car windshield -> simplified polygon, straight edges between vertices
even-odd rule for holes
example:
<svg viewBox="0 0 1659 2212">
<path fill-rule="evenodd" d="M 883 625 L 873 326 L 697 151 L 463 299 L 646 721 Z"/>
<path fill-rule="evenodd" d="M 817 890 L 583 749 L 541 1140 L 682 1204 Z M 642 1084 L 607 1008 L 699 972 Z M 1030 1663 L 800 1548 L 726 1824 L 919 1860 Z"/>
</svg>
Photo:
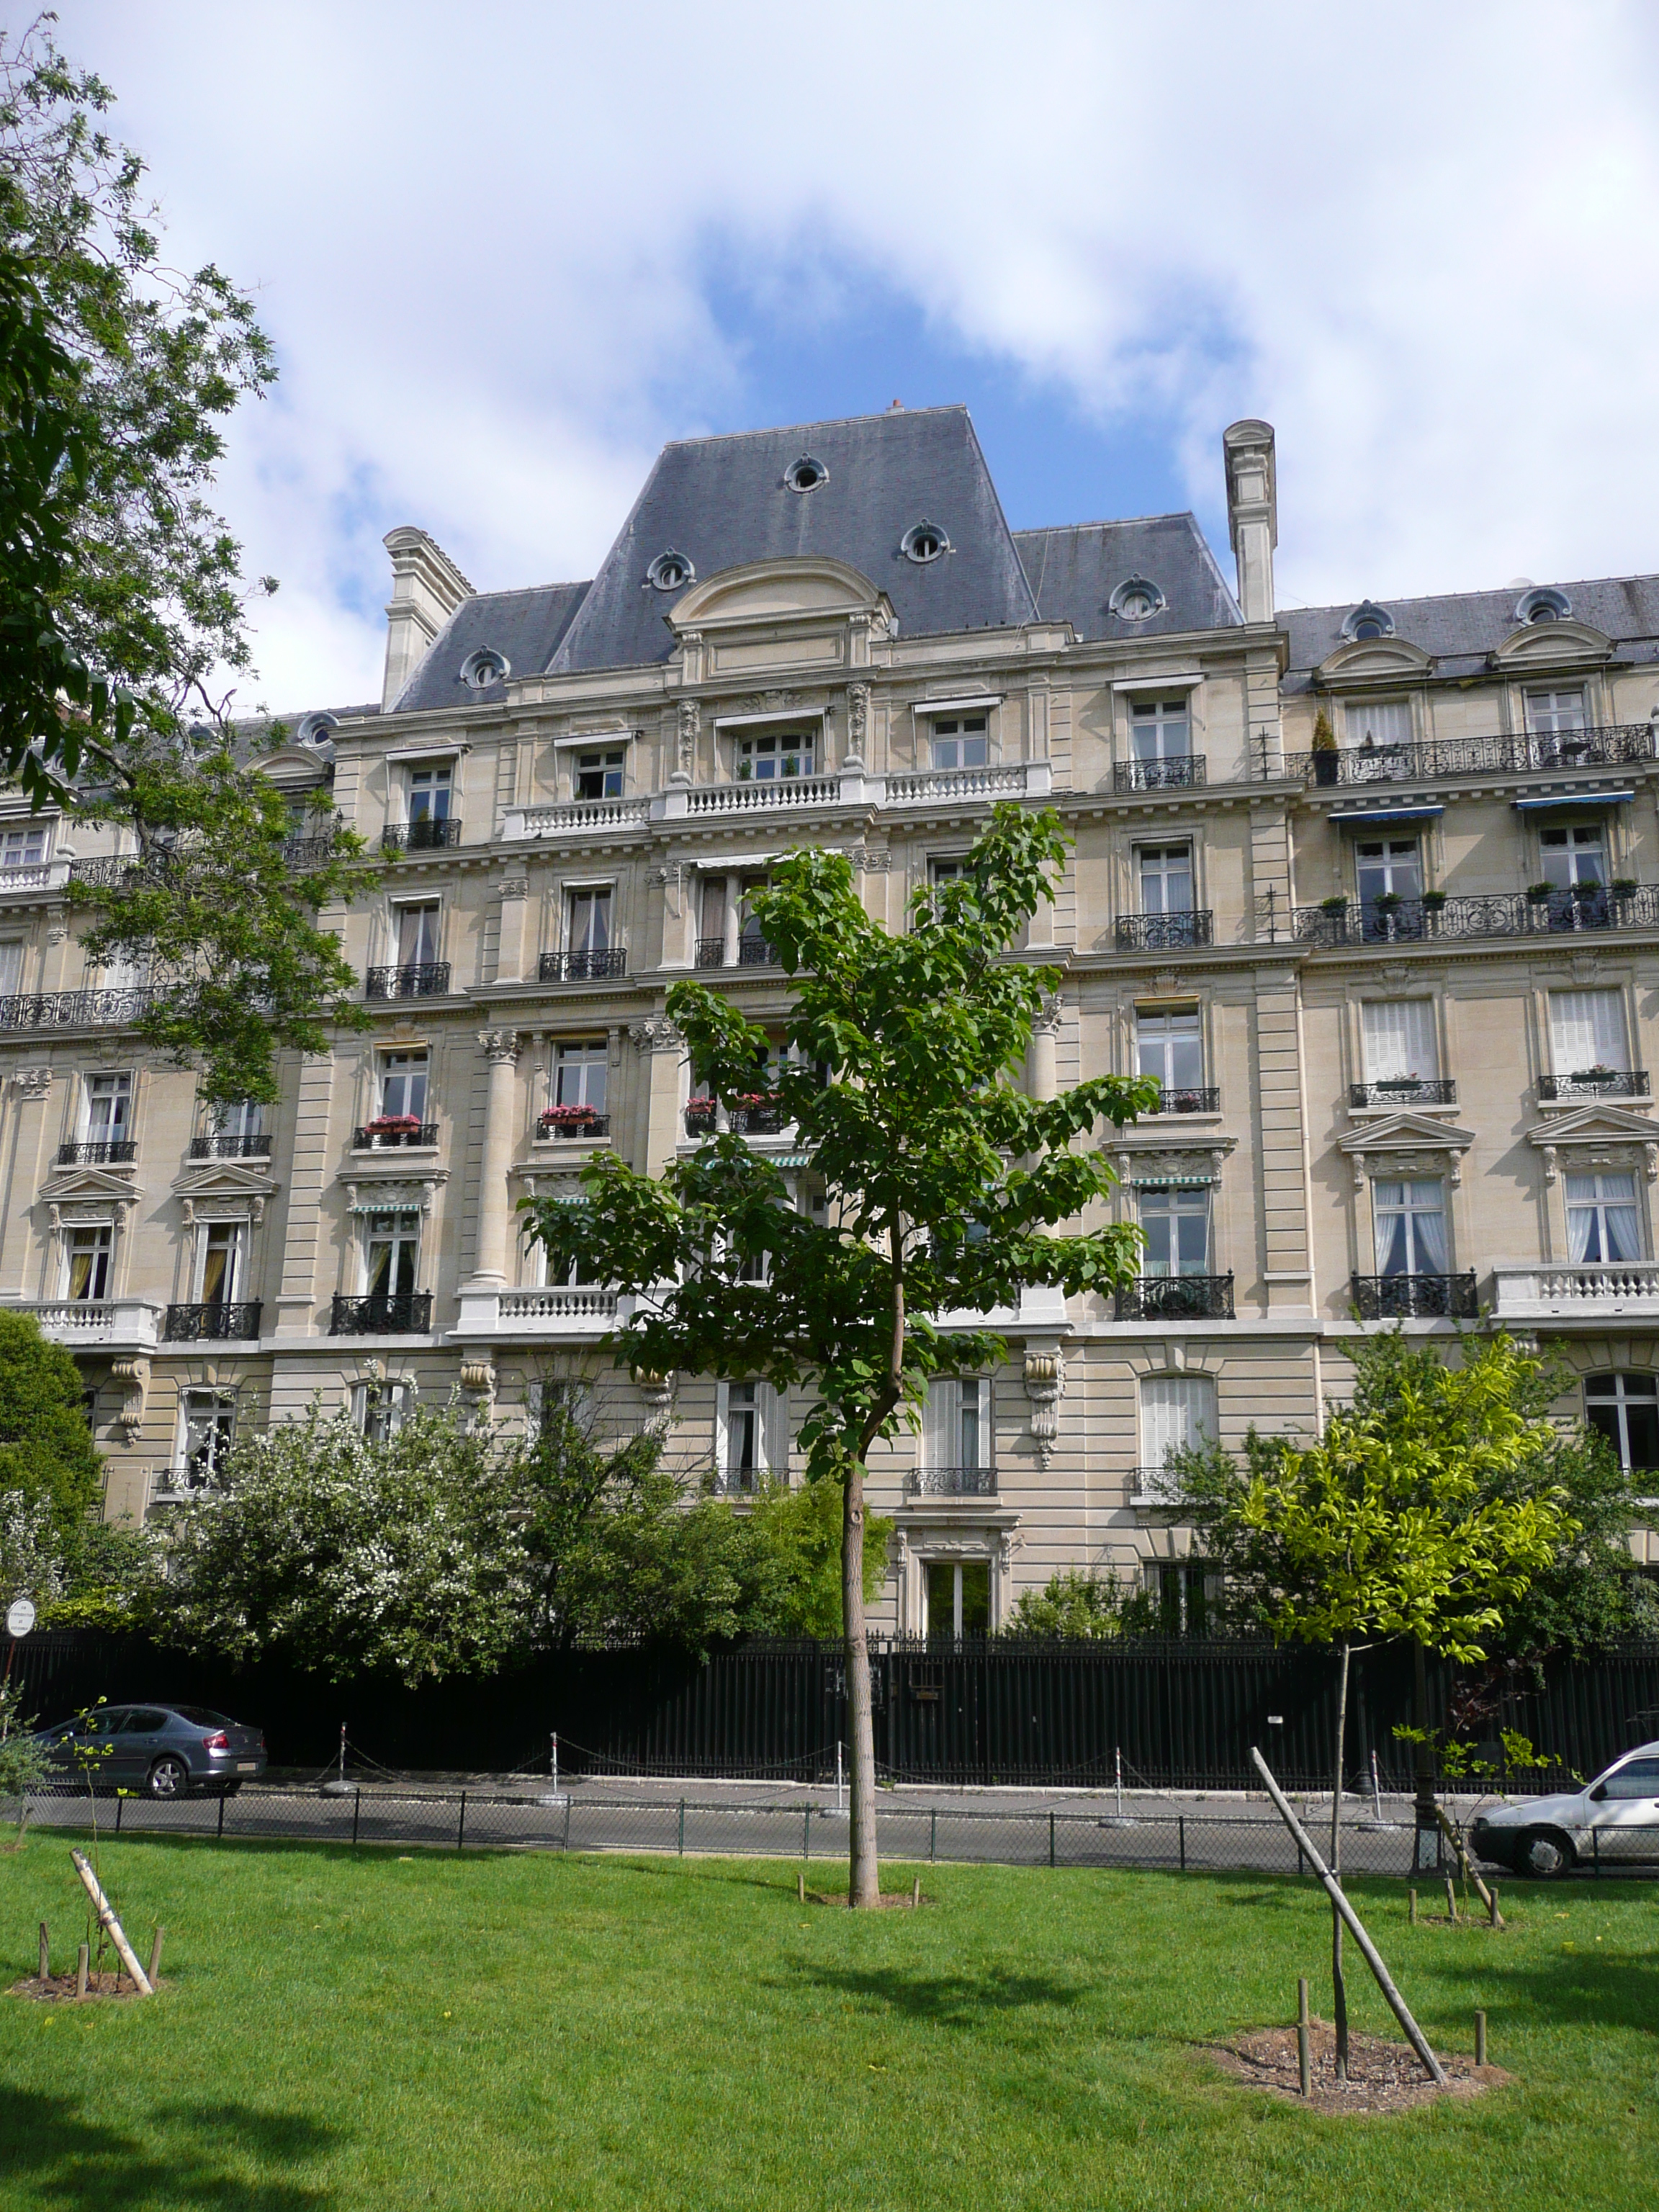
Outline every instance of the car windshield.
<svg viewBox="0 0 1659 2212">
<path fill-rule="evenodd" d="M 170 1710 L 191 1725 L 222 1729 L 236 1727 L 239 1723 L 208 1709 L 193 1706 L 177 1706 Z"/>
</svg>

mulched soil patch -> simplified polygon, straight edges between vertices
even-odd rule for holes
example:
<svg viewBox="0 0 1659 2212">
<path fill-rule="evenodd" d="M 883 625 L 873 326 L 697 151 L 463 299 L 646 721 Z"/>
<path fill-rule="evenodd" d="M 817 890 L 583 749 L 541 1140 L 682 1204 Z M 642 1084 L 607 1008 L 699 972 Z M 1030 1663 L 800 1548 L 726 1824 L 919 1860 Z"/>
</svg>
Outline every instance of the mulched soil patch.
<svg viewBox="0 0 1659 2212">
<path fill-rule="evenodd" d="M 1297 2038 L 1294 2027 L 1264 2029 L 1242 2035 L 1230 2044 L 1207 2047 L 1207 2055 L 1236 2080 L 1328 2114 L 1376 2115 L 1405 2111 L 1432 2101 L 1447 2094 L 1468 2098 L 1514 2078 L 1492 2064 L 1478 2069 L 1470 2057 L 1437 2051 L 1449 2080 L 1449 2091 L 1439 2091 L 1428 2078 L 1411 2046 L 1350 2033 L 1349 2078 L 1340 2083 L 1334 2073 L 1334 2029 L 1316 2020 L 1310 2032 L 1312 2094 L 1305 2100 L 1300 2095 Z"/>
<path fill-rule="evenodd" d="M 925 1897 L 915 1899 L 911 1893 L 882 1893 L 879 1902 L 881 1908 L 910 1910 L 918 1903 L 924 1905 L 931 1904 L 933 1900 Z M 845 1893 L 834 1893 L 809 1891 L 805 1892 L 804 1902 L 832 1907 L 848 1908 L 848 1898 Z"/>
<path fill-rule="evenodd" d="M 76 2001 L 76 1975 L 72 1972 L 26 1978 L 12 1984 L 6 1993 L 12 1996 L 41 2002 Z M 140 1993 L 125 1973 L 103 1972 L 88 1975 L 88 1998 L 127 2000 L 138 1997 Z M 165 1976 L 156 1984 L 157 1989 L 167 1986 Z"/>
</svg>

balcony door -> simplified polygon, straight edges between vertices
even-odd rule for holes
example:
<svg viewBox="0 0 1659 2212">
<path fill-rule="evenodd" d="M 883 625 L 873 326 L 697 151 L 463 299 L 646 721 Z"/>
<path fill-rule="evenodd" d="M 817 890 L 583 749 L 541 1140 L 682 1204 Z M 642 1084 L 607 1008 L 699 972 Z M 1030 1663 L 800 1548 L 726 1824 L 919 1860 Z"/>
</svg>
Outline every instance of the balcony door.
<svg viewBox="0 0 1659 2212">
<path fill-rule="evenodd" d="M 775 781 L 811 777 L 814 772 L 814 738 L 811 732 L 800 732 L 759 736 L 739 740 L 736 747 L 735 767 L 738 781 Z"/>
<path fill-rule="evenodd" d="M 409 772 L 409 817 L 410 822 L 447 822 L 450 817 L 453 793 L 453 769 L 449 763 L 442 763 L 415 768 Z"/>
<path fill-rule="evenodd" d="M 1399 1085 L 1404 1100 L 1412 1095 L 1412 1087 L 1436 1081 L 1439 1074 L 1434 1005 L 1428 998 L 1364 1002 L 1362 1012 L 1365 1081 L 1371 1085 Z"/>
<path fill-rule="evenodd" d="M 1189 843 L 1140 847 L 1137 854 L 1141 911 L 1146 915 L 1184 915 L 1193 912 L 1193 878 L 1192 850 Z"/>
<path fill-rule="evenodd" d="M 1585 695 L 1581 686 L 1565 689 L 1529 690 L 1525 696 L 1524 706 L 1530 757 L 1537 765 L 1547 766 L 1577 759 L 1586 750 L 1583 736 L 1588 722 Z"/>
<path fill-rule="evenodd" d="M 607 952 L 611 944 L 611 890 L 609 886 L 570 892 L 568 906 L 568 950 L 573 954 L 584 956 Z"/>
<path fill-rule="evenodd" d="M 1187 698 L 1170 701 L 1136 701 L 1131 708 L 1131 754 L 1137 762 L 1185 761 L 1191 757 L 1191 721 Z"/>
<path fill-rule="evenodd" d="M 110 1224 L 80 1224 L 68 1230 L 65 1247 L 66 1266 L 65 1296 L 73 1302 L 101 1302 L 109 1298 L 113 1236 Z"/>
<path fill-rule="evenodd" d="M 423 1124 L 427 1108 L 428 1070 L 428 1055 L 424 1050 L 403 1053 L 386 1053 L 381 1056 L 380 1116 L 383 1119 L 407 1119 Z"/>
<path fill-rule="evenodd" d="M 1593 1079 L 1599 1074 L 1628 1073 L 1629 1060 L 1623 994 L 1616 988 L 1553 992 L 1550 994 L 1551 1046 L 1553 1072 L 1558 1078 Z"/>
<path fill-rule="evenodd" d="M 786 1405 L 779 1392 L 761 1380 L 725 1382 L 717 1386 L 716 1463 L 720 1489 L 729 1495 L 752 1496 L 771 1475 L 787 1481 L 788 1462 Z"/>
<path fill-rule="evenodd" d="M 988 1472 L 994 1467 L 991 1384 L 988 1377 L 939 1377 L 930 1383 L 924 1413 L 923 1449 L 929 1472 L 960 1471 L 974 1476 Z"/>
<path fill-rule="evenodd" d="M 1659 1378 L 1650 1373 L 1619 1372 L 1588 1376 L 1583 1386 L 1588 1425 L 1608 1440 L 1623 1469 L 1650 1474 L 1659 1469 Z"/>
<path fill-rule="evenodd" d="M 366 1240 L 366 1291 L 370 1297 L 391 1298 L 414 1294 L 419 1272 L 421 1216 L 417 1209 L 374 1213 L 368 1217 Z"/>
<path fill-rule="evenodd" d="M 953 770 L 986 767 L 988 757 L 988 715 L 981 714 L 939 718 L 933 722 L 932 763 L 935 770 Z"/>
<path fill-rule="evenodd" d="M 1141 1274 L 1151 1277 L 1206 1276 L 1211 1273 L 1209 1243 L 1210 1193 L 1207 1186 L 1144 1186 L 1136 1192 L 1139 1224 L 1146 1240 L 1141 1260 Z"/>
<path fill-rule="evenodd" d="M 1203 1084 L 1203 1063 L 1200 1016 L 1197 1009 L 1136 1010 L 1137 1073 L 1158 1081 L 1165 1095 L 1199 1089 Z"/>
<path fill-rule="evenodd" d="M 1373 1185 L 1376 1273 L 1381 1277 L 1432 1275 L 1443 1276 L 1449 1273 L 1443 1184 L 1440 1180 L 1378 1181 Z"/>
<path fill-rule="evenodd" d="M 605 1113 L 608 1065 L 608 1045 L 605 1039 L 597 1037 L 559 1045 L 556 1056 L 554 1103 L 556 1108 L 584 1109 L 595 1115 Z"/>
<path fill-rule="evenodd" d="M 208 1489 L 215 1485 L 234 1441 L 235 1405 L 234 1394 L 211 1389 L 187 1389 L 181 1393 L 179 1453 L 185 1489 Z"/>
<path fill-rule="evenodd" d="M 1565 1177 L 1570 1259 L 1576 1264 L 1633 1263 L 1642 1257 L 1640 1224 L 1635 1175 L 1630 1173 L 1602 1172 L 1568 1175 Z"/>
<path fill-rule="evenodd" d="M 427 967 L 437 963 L 441 908 L 437 902 L 401 905 L 395 909 L 397 941 L 397 963 L 400 968 Z"/>
<path fill-rule="evenodd" d="M 126 1073 L 92 1075 L 86 1079 L 86 1141 L 97 1146 L 125 1142 L 131 1136 L 131 1076 Z"/>
<path fill-rule="evenodd" d="M 234 1220 L 202 1223 L 199 1227 L 198 1304 L 217 1308 L 238 1302 L 243 1273 L 244 1223 Z"/>
<path fill-rule="evenodd" d="M 1140 1477 L 1144 1495 L 1158 1496 L 1172 1486 L 1174 1478 L 1164 1472 L 1170 1455 L 1215 1442 L 1218 1435 L 1215 1384 L 1207 1376 L 1159 1375 L 1145 1377 L 1140 1385 Z"/>
<path fill-rule="evenodd" d="M 990 1561 L 950 1561 L 935 1559 L 924 1561 L 925 1634 L 933 1639 L 988 1636 L 991 1626 Z"/>
<path fill-rule="evenodd" d="M 577 753 L 574 763 L 574 798 L 580 802 L 619 798 L 623 795 L 626 762 L 625 748 Z"/>
</svg>

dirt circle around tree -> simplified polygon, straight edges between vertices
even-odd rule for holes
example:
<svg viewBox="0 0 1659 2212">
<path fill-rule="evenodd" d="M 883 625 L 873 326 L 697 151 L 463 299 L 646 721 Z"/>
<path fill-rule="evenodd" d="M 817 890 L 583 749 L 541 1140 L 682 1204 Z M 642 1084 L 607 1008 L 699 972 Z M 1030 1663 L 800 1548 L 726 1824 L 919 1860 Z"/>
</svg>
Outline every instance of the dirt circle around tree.
<svg viewBox="0 0 1659 2212">
<path fill-rule="evenodd" d="M 911 1910 L 929 1905 L 934 1901 L 925 1895 L 915 1897 L 909 1892 L 899 1893 L 883 1893 L 879 1899 L 879 1908 L 884 1910 Z M 806 1890 L 801 1902 L 834 1908 L 849 1909 L 849 1899 L 846 1893 L 828 1893 Z M 861 1909 L 874 1910 L 876 1906 L 871 1905 Z"/>
<path fill-rule="evenodd" d="M 1328 2023 L 1315 2020 L 1310 2027 L 1311 2094 L 1304 2100 L 1300 2094 L 1297 2033 L 1293 2026 L 1248 2032 L 1226 2043 L 1205 2046 L 1205 2052 L 1231 2080 L 1325 2114 L 1379 2116 L 1414 2109 L 1450 2095 L 1467 2099 L 1510 2082 L 1515 2077 L 1491 2063 L 1479 2068 L 1468 2055 L 1437 2051 L 1449 2083 L 1445 2090 L 1435 2087 L 1410 2045 L 1351 2033 L 1348 2079 L 1339 2082 L 1334 2069 L 1334 2029 Z"/>
<path fill-rule="evenodd" d="M 77 1978 L 75 1972 L 27 1978 L 12 1984 L 5 1992 L 9 1996 L 40 2002 L 108 2001 L 125 2002 L 142 1996 L 129 1974 L 106 1972 L 88 1974 L 85 1999 L 77 1999 Z M 165 1978 L 155 1984 L 157 1991 L 169 1985 Z"/>
</svg>

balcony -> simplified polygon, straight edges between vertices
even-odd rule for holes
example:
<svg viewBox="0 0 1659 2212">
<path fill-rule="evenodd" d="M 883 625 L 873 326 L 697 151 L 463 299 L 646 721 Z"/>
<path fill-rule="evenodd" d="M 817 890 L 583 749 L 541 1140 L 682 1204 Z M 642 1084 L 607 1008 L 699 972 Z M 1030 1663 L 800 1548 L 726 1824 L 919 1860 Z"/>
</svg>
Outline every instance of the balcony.
<svg viewBox="0 0 1659 2212">
<path fill-rule="evenodd" d="M 1352 1304 L 1363 1321 L 1478 1319 L 1475 1273 L 1472 1271 L 1461 1274 L 1405 1274 L 1352 1278 Z"/>
<path fill-rule="evenodd" d="M 1189 910 L 1182 912 L 1119 916 L 1115 927 L 1115 942 L 1118 951 L 1164 951 L 1209 946 L 1212 941 L 1212 913 L 1209 910 Z"/>
<path fill-rule="evenodd" d="M 449 992 L 451 969 L 447 962 L 433 962 L 405 965 L 380 966 L 368 969 L 365 979 L 366 997 L 373 1001 L 444 995 Z"/>
<path fill-rule="evenodd" d="M 610 1138 L 611 1115 L 582 1107 L 550 1109 L 538 1118 L 537 1141 L 599 1141 Z"/>
<path fill-rule="evenodd" d="M 393 1294 L 333 1295 L 328 1334 L 334 1336 L 429 1333 L 433 1300 L 431 1293 L 404 1292 Z"/>
<path fill-rule="evenodd" d="M 112 989 L 70 991 L 40 994 L 13 994 L 0 998 L 0 1030 L 121 1025 L 134 1023 L 148 1012 L 156 995 L 149 985 Z"/>
<path fill-rule="evenodd" d="M 462 825 L 459 817 L 422 817 L 404 823 L 386 825 L 381 835 L 381 850 L 388 854 L 413 853 L 451 848 L 460 845 Z"/>
<path fill-rule="evenodd" d="M 197 1504 L 222 1495 L 210 1467 L 186 1464 L 153 1468 L 146 1506 L 147 1514 L 155 1509 Z"/>
<path fill-rule="evenodd" d="M 135 1139 L 108 1139 L 67 1142 L 58 1146 L 56 1156 L 57 1166 L 129 1164 L 136 1161 L 137 1146 Z"/>
<path fill-rule="evenodd" d="M 283 859 L 286 865 L 297 871 L 324 865 L 335 856 L 337 843 L 332 835 L 305 837 L 295 836 L 286 839 L 283 848 Z"/>
<path fill-rule="evenodd" d="M 842 802 L 842 780 L 839 775 L 741 781 L 690 789 L 686 794 L 686 811 L 689 816 L 703 817 L 840 805 Z"/>
<path fill-rule="evenodd" d="M 905 1487 L 909 1496 L 933 1498 L 994 1497 L 998 1495 L 997 1472 L 991 1467 L 915 1468 L 907 1474 Z"/>
<path fill-rule="evenodd" d="M 1403 1077 L 1350 1085 L 1348 1100 L 1351 1111 L 1371 1109 L 1401 1109 L 1411 1106 L 1451 1106 L 1456 1103 L 1456 1085 L 1454 1079 Z"/>
<path fill-rule="evenodd" d="M 738 940 L 734 965 L 741 968 L 775 967 L 780 964 L 775 951 L 763 939 L 746 935 Z M 696 944 L 696 966 L 701 969 L 720 969 L 727 965 L 726 939 L 722 937 L 699 938 Z"/>
<path fill-rule="evenodd" d="M 1614 1070 L 1608 1068 L 1591 1068 L 1570 1075 L 1542 1075 L 1539 1080 L 1539 1097 L 1545 1103 L 1606 1098 L 1647 1098 L 1650 1095 L 1650 1078 L 1646 1070 Z"/>
<path fill-rule="evenodd" d="M 354 1128 L 353 1151 L 378 1152 L 436 1147 L 440 1139 L 440 1125 L 416 1121 L 413 1117 L 397 1117 Z"/>
<path fill-rule="evenodd" d="M 508 1335 L 538 1338 L 579 1338 L 592 1342 L 610 1330 L 618 1320 L 618 1294 L 607 1288 L 564 1285 L 511 1290 L 461 1290 L 456 1338 L 471 1340 L 478 1337 Z"/>
<path fill-rule="evenodd" d="M 162 1337 L 170 1343 L 228 1340 L 257 1340 L 259 1334 L 261 1301 L 171 1305 L 166 1310 Z"/>
<path fill-rule="evenodd" d="M 1206 758 L 1200 755 L 1162 759 L 1120 761 L 1115 764 L 1115 788 L 1121 792 L 1199 787 L 1206 783 Z"/>
<path fill-rule="evenodd" d="M 1191 1321 L 1235 1318 L 1233 1273 L 1223 1275 L 1141 1276 L 1115 1291 L 1115 1318 L 1120 1322 L 1162 1321 Z"/>
<path fill-rule="evenodd" d="M 1162 1115 L 1212 1115 L 1220 1112 L 1218 1087 L 1161 1086 L 1158 1105 L 1154 1111 Z"/>
<path fill-rule="evenodd" d="M 147 1352 L 155 1349 L 161 1310 L 153 1304 L 134 1299 L 121 1300 L 9 1301 L 3 1310 L 32 1314 L 45 1335 L 74 1350 L 87 1348 Z"/>
<path fill-rule="evenodd" d="M 1616 1317 L 1659 1318 L 1659 1261 L 1497 1267 L 1493 1272 L 1493 1316 L 1498 1322 L 1577 1323 L 1598 1327 Z"/>
<path fill-rule="evenodd" d="M 70 862 L 67 866 L 67 880 L 70 885 L 87 888 L 129 889 L 145 878 L 159 882 L 165 873 L 165 861 L 158 854 L 147 862 L 135 854 L 100 857 Z"/>
<path fill-rule="evenodd" d="M 192 1159 L 233 1158 L 268 1158 L 271 1150 L 271 1137 L 266 1133 L 242 1133 L 210 1132 L 190 1139 L 187 1157 Z"/>
<path fill-rule="evenodd" d="M 1374 946 L 1465 939 L 1534 939 L 1612 929 L 1659 928 L 1659 885 L 1637 885 L 1626 889 L 1588 884 L 1552 890 L 1545 896 L 1517 892 L 1460 896 L 1432 893 L 1420 898 L 1373 902 L 1364 908 L 1338 901 L 1293 909 L 1293 933 L 1298 940 L 1320 947 Z"/>
<path fill-rule="evenodd" d="M 1364 750 L 1355 748 L 1285 756 L 1285 772 L 1323 787 L 1422 782 L 1462 776 L 1628 765 L 1656 757 L 1654 726 L 1645 723 L 1631 726 L 1607 726 L 1571 732 L 1486 737 Z"/>
<path fill-rule="evenodd" d="M 652 802 L 643 798 L 578 800 L 562 804 L 507 810 L 501 836 L 508 842 L 595 834 L 610 834 L 646 828 L 651 817 Z"/>
<path fill-rule="evenodd" d="M 1133 1470 L 1129 1503 L 1133 1506 L 1146 1509 L 1173 1510 L 1179 1503 L 1179 1484 L 1162 1466 L 1139 1467 Z"/>
<path fill-rule="evenodd" d="M 27 892 L 60 891 L 74 877 L 74 866 L 66 860 L 24 862 L 0 868 L 0 896 L 13 897 Z"/>
<path fill-rule="evenodd" d="M 764 1468 L 716 1468 L 712 1470 L 709 1487 L 715 1497 L 731 1499 L 751 1499 L 763 1493 L 769 1482 L 787 1482 L 787 1470 L 773 1471 Z"/>
<path fill-rule="evenodd" d="M 538 981 L 544 983 L 589 981 L 624 977 L 627 972 L 627 953 L 623 947 L 612 947 L 601 950 L 543 952 L 538 961 Z"/>
</svg>

